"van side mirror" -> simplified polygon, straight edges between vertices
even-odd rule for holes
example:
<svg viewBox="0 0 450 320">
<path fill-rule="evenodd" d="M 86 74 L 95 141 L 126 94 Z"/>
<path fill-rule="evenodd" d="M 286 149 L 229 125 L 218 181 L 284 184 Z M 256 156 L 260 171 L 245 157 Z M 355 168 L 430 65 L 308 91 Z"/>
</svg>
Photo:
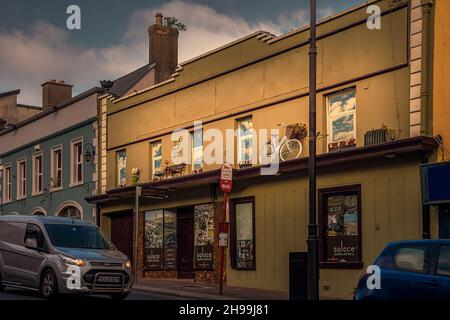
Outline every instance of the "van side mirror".
<svg viewBox="0 0 450 320">
<path fill-rule="evenodd" d="M 36 250 L 38 248 L 37 241 L 35 238 L 26 238 L 25 243 L 25 247 L 29 249 L 32 249 Z"/>
</svg>

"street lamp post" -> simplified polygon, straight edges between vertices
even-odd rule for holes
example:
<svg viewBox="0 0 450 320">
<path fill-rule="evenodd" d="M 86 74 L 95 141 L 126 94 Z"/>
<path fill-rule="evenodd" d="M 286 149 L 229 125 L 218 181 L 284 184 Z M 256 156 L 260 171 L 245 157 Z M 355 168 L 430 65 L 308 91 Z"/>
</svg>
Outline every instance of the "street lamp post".
<svg viewBox="0 0 450 320">
<path fill-rule="evenodd" d="M 318 245 L 318 229 L 316 215 L 316 140 L 317 136 L 316 129 L 316 94 L 317 90 L 316 85 L 317 59 L 316 34 L 316 0 L 310 0 L 310 40 L 309 61 L 310 65 L 309 76 L 309 160 L 309 215 L 308 236 L 307 243 L 308 249 L 307 264 L 307 296 L 308 300 L 319 300 L 319 268 Z"/>
</svg>

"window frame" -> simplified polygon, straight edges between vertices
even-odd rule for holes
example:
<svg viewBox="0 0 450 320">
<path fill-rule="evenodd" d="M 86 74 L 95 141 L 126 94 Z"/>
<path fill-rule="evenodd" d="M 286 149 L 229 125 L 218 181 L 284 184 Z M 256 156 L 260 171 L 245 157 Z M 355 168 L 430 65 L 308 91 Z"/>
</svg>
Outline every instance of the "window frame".
<svg viewBox="0 0 450 320">
<path fill-rule="evenodd" d="M 240 198 L 230 199 L 230 244 L 229 242 L 230 250 L 230 265 L 233 270 L 242 271 L 256 271 L 257 264 L 256 257 L 257 252 L 256 237 L 256 209 L 255 207 L 256 203 L 254 195 L 249 197 L 244 197 Z M 237 241 L 236 218 L 236 205 L 246 203 L 252 203 L 252 226 L 253 248 L 253 254 L 254 258 L 252 267 L 237 267 L 237 256 L 236 258 L 237 250 L 236 241 Z"/>
<path fill-rule="evenodd" d="M 27 198 L 27 159 L 25 158 L 21 158 L 17 160 L 16 175 L 16 200 L 22 200 Z M 23 176 L 21 173 L 21 167 L 23 163 Z"/>
<path fill-rule="evenodd" d="M 3 175 L 2 196 L 2 203 L 5 204 L 12 202 L 12 164 L 8 164 L 3 166 Z M 7 170 L 10 174 L 6 176 L 6 172 Z M 7 176 L 8 176 L 8 180 L 7 177 Z"/>
<path fill-rule="evenodd" d="M 51 182 L 50 191 L 55 192 L 53 191 L 58 191 L 63 189 L 63 171 L 64 173 L 63 166 L 63 147 L 62 145 L 52 146 L 50 153 L 51 171 L 50 175 L 51 179 Z M 55 162 L 55 155 L 57 151 L 60 151 L 60 168 L 57 168 Z M 55 187 L 54 182 L 56 181 L 57 173 L 60 172 L 60 185 Z"/>
<path fill-rule="evenodd" d="M 78 138 L 71 141 L 70 162 L 70 187 L 82 185 L 84 182 L 84 171 L 83 150 L 83 137 Z M 77 145 L 80 145 L 80 162 L 78 162 L 77 157 L 76 150 L 75 150 Z M 78 181 L 78 175 L 79 171 L 78 166 L 81 165 L 81 180 Z"/>
<path fill-rule="evenodd" d="M 44 158 L 42 150 L 41 152 L 34 153 L 32 156 L 32 196 L 35 196 L 43 194 L 44 188 L 43 174 L 43 170 Z M 36 166 L 36 160 L 40 157 L 41 162 L 40 166 L 41 168 L 41 172 L 39 173 Z M 40 186 L 40 190 L 36 189 L 37 185 L 36 184 L 39 180 L 39 176 L 41 185 Z"/>
<path fill-rule="evenodd" d="M 341 269 L 358 270 L 362 269 L 364 265 L 363 260 L 363 251 L 362 247 L 363 243 L 362 226 L 362 214 L 361 191 L 362 188 L 360 184 L 352 185 L 320 189 L 318 191 L 318 211 L 319 233 L 318 231 L 319 239 L 319 265 L 321 269 Z M 325 228 L 328 224 L 328 213 L 325 198 L 331 195 L 340 194 L 344 194 L 347 193 L 356 193 L 358 204 L 358 249 L 357 254 L 359 258 L 357 262 L 331 262 L 326 260 L 325 232 Z"/>
<path fill-rule="evenodd" d="M 329 149 L 328 146 L 332 143 L 338 143 L 342 141 L 334 141 L 333 136 L 333 121 L 344 116 L 353 115 L 354 128 L 353 129 L 353 138 L 357 141 L 357 111 L 358 105 L 355 106 L 355 110 L 351 111 L 344 112 L 338 115 L 334 116 L 330 116 L 330 98 L 337 95 L 342 94 L 349 91 L 355 91 L 355 100 L 357 96 L 357 90 L 356 85 L 352 87 L 346 88 L 326 95 L 326 117 L 328 137 L 327 138 L 327 149 Z"/>
<path fill-rule="evenodd" d="M 250 155 L 250 159 L 249 160 L 245 160 L 245 162 L 253 163 L 253 162 L 255 158 L 255 151 L 254 144 L 255 142 L 253 138 L 254 134 L 253 133 L 253 124 L 254 124 L 252 115 L 249 115 L 242 118 L 236 119 L 237 129 L 237 161 L 238 165 L 240 165 L 244 164 L 244 160 L 242 158 L 242 141 L 246 140 L 250 136 L 251 136 L 252 146 L 252 151 Z M 251 120 L 252 128 L 252 134 L 250 135 L 245 136 L 241 136 L 240 123 L 249 120 Z"/>
<path fill-rule="evenodd" d="M 162 167 L 163 165 L 162 161 L 163 157 L 163 149 L 162 140 L 155 140 L 150 143 L 151 153 L 151 169 L 152 181 L 155 180 L 155 171 L 156 173 L 155 166 L 155 160 L 158 160 L 160 157 L 161 163 L 161 167 L 160 171 L 162 172 L 163 171 Z M 154 156 L 154 151 L 155 147 L 158 143 L 161 147 L 161 155 L 157 157 Z"/>
<path fill-rule="evenodd" d="M 117 151 L 116 152 L 115 158 L 116 164 L 116 185 L 119 186 L 125 186 L 127 182 L 127 173 L 126 175 L 127 169 L 127 151 L 126 149 L 122 149 Z M 121 184 L 120 178 L 119 159 L 119 154 L 121 153 L 125 153 L 125 183 L 123 184 Z"/>
<path fill-rule="evenodd" d="M 194 131 L 190 132 L 191 146 L 191 170 L 194 171 L 194 170 L 201 171 L 204 169 L 204 142 L 203 129 L 201 129 L 197 131 L 201 131 L 202 142 L 201 146 L 195 147 L 195 134 L 199 132 Z M 196 165 L 195 160 L 195 150 L 197 150 L 197 149 L 201 150 L 202 158 L 202 162 L 198 165 L 202 166 L 198 169 L 194 166 Z"/>
</svg>

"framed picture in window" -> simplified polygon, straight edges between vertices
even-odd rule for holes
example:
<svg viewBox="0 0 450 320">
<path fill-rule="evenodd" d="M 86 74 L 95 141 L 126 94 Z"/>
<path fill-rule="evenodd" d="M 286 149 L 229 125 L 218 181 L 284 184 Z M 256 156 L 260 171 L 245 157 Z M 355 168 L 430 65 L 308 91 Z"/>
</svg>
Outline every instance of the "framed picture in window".
<svg viewBox="0 0 450 320">
<path fill-rule="evenodd" d="M 359 269 L 362 267 L 361 202 L 361 185 L 355 185 L 353 186 L 324 189 L 319 190 L 319 226 L 320 248 L 320 267 L 325 268 Z"/>
</svg>

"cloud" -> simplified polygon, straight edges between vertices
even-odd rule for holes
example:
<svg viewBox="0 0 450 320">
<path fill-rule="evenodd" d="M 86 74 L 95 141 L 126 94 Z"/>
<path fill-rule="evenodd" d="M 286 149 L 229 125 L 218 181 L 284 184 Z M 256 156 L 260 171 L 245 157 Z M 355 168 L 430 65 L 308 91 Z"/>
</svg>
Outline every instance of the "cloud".
<svg viewBox="0 0 450 320">
<path fill-rule="evenodd" d="M 147 63 L 148 59 L 148 42 L 147 27 L 154 22 L 155 12 L 163 12 L 165 16 L 175 16 L 189 28 L 186 32 L 181 32 L 179 40 L 179 62 L 189 59 L 259 30 L 264 30 L 278 35 L 307 23 L 307 13 L 301 10 L 294 12 L 281 13 L 274 21 L 249 22 L 238 16 L 229 16 L 218 12 L 208 6 L 186 1 L 175 0 L 153 8 L 139 10 L 133 13 L 127 28 L 117 45 L 101 48 L 77 46 L 71 43 L 68 30 L 60 29 L 46 22 L 39 22 L 34 25 L 31 31 L 26 33 L 16 30 L 0 31 L 0 78 L 1 90 L 18 88 L 22 89 L 19 101 L 27 104 L 40 105 L 41 97 L 41 89 L 40 84 L 49 79 L 59 79 L 73 84 L 75 94 L 99 84 L 99 80 L 117 78 Z"/>
</svg>

